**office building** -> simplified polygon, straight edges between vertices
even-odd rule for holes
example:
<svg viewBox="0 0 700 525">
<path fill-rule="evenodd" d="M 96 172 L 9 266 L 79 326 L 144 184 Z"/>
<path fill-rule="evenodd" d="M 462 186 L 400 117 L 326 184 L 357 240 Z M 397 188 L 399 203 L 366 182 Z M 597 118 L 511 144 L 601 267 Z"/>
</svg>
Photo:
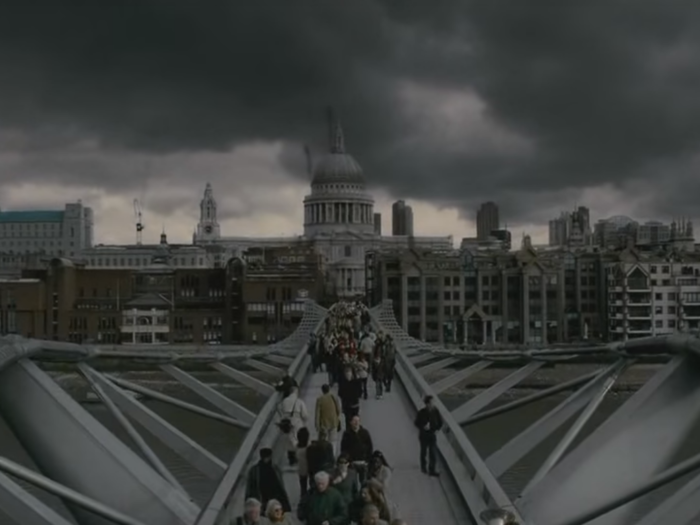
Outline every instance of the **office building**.
<svg viewBox="0 0 700 525">
<path fill-rule="evenodd" d="M 494 202 L 489 201 L 489 202 L 482 203 L 476 214 L 477 236 L 477 240 L 487 240 L 491 235 L 492 231 L 500 229 L 499 208 Z"/>
<path fill-rule="evenodd" d="M 381 213 L 374 213 L 374 234 L 378 236 L 382 236 L 382 217 Z"/>
<path fill-rule="evenodd" d="M 571 212 L 562 212 L 558 218 L 549 221 L 549 246 L 576 247 L 589 246 L 592 242 L 593 238 L 590 223 L 590 212 L 588 208 L 582 206 Z"/>
<path fill-rule="evenodd" d="M 398 323 L 411 335 L 422 340 L 445 343 L 488 344 L 544 344 L 598 338 L 604 335 L 603 295 L 604 284 L 600 254 L 586 251 L 574 252 L 566 250 L 536 251 L 527 236 L 520 250 L 513 252 L 486 250 L 465 250 L 447 255 L 423 250 L 409 250 L 373 253 L 368 258 L 368 277 L 367 292 L 373 304 L 385 299 L 392 299 Z"/>
<path fill-rule="evenodd" d="M 406 204 L 404 200 L 398 200 L 392 206 L 392 235 L 397 236 L 414 236 L 413 223 L 413 212 L 412 207 Z"/>
</svg>

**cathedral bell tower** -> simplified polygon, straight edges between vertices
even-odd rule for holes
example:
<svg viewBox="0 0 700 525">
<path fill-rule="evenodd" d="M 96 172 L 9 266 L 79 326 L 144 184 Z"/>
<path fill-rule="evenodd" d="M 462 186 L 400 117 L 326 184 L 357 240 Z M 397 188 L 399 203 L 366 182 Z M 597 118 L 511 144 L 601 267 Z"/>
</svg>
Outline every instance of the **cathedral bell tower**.
<svg viewBox="0 0 700 525">
<path fill-rule="evenodd" d="M 213 196 L 213 192 L 211 184 L 207 182 L 203 197 L 200 203 L 200 217 L 196 234 L 196 241 L 202 241 L 207 242 L 216 240 L 220 238 L 220 227 L 217 218 L 217 207 L 216 202 Z"/>
</svg>

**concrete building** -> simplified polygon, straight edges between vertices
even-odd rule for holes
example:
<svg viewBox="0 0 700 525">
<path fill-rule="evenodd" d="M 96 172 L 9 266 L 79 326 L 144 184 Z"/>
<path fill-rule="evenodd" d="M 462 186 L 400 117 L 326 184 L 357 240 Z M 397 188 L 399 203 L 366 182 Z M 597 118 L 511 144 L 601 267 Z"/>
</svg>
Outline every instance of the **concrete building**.
<svg viewBox="0 0 700 525">
<path fill-rule="evenodd" d="M 406 204 L 404 200 L 398 200 L 392 204 L 392 236 L 414 236 L 414 226 L 413 211 L 411 206 Z"/>
<path fill-rule="evenodd" d="M 418 249 L 368 254 L 367 290 L 373 304 L 385 299 L 392 299 L 398 321 L 409 334 L 422 340 L 458 344 L 541 344 L 574 341 L 601 336 L 604 332 L 604 284 L 601 255 L 593 252 L 562 250 L 536 251 L 527 237 L 519 251 L 509 253 L 501 250 L 465 250 L 447 255 Z"/>
<path fill-rule="evenodd" d="M 303 302 L 307 298 L 323 302 L 324 283 L 322 267 L 314 250 L 310 248 L 302 255 L 298 249 L 284 248 L 266 252 L 262 258 L 252 253 L 250 262 L 245 258 L 232 258 L 226 266 L 218 268 L 187 268 L 172 266 L 166 245 L 148 264 L 136 269 L 107 267 L 89 268 L 64 258 L 54 258 L 46 269 L 26 271 L 24 278 L 0 280 L 0 334 L 17 333 L 23 336 L 81 343 L 91 341 L 97 344 L 143 344 L 186 343 L 203 344 L 265 342 L 282 338 L 294 331 L 303 314 Z"/>
<path fill-rule="evenodd" d="M 489 202 L 482 203 L 476 214 L 477 234 L 477 239 L 481 240 L 485 240 L 490 236 L 492 231 L 501 229 L 500 228 L 499 207 L 493 202 L 489 201 Z"/>
<path fill-rule="evenodd" d="M 92 209 L 84 206 L 79 200 L 77 203 L 67 203 L 63 210 L 7 211 L 0 212 L 0 252 L 4 255 L 18 255 L 41 254 L 58 257 L 70 257 L 80 253 L 84 249 L 92 246 L 94 221 Z"/>
<path fill-rule="evenodd" d="M 680 251 L 645 253 L 633 247 L 629 247 L 608 256 L 605 266 L 607 284 L 607 313 L 608 339 L 615 341 L 654 335 L 665 335 L 681 330 L 692 330 L 700 328 L 700 253 Z"/>
</svg>

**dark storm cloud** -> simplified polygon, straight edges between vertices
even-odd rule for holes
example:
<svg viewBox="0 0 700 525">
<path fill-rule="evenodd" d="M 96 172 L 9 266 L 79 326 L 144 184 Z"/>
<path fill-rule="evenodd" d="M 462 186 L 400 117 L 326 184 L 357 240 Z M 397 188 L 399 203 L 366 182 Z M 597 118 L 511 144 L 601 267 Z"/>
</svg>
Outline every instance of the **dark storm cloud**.
<svg viewBox="0 0 700 525">
<path fill-rule="evenodd" d="M 502 202 L 511 221 L 538 218 L 555 192 L 609 183 L 646 191 L 662 183 L 664 199 L 648 201 L 645 212 L 681 211 L 691 216 L 693 204 L 677 181 L 689 179 L 700 137 L 700 3 L 664 0 L 514 1 L 421 0 L 288 1 L 160 0 L 48 1 L 3 2 L 0 6 L 0 126 L 28 137 L 20 149 L 27 158 L 49 148 L 88 138 L 99 140 L 104 147 L 142 150 L 147 153 L 225 150 L 236 144 L 258 140 L 287 142 L 281 159 L 298 177 L 306 177 L 299 143 L 312 141 L 316 151 L 323 138 L 322 107 L 335 104 L 345 123 L 348 146 L 364 166 L 372 182 L 403 198 L 428 198 L 438 204 L 458 205 L 471 216 L 474 204 L 486 198 Z M 523 138 L 534 148 L 528 153 L 466 147 L 437 148 L 431 141 L 406 143 L 406 134 L 420 134 L 403 109 L 398 88 L 410 81 L 440 89 L 473 90 L 485 101 L 489 117 Z M 134 168 L 115 177 L 107 167 L 87 166 L 68 175 L 59 168 L 42 172 L 102 186 L 137 186 L 141 180 Z M 6 182 L 24 175 L 19 171 L 0 174 Z M 477 124 L 466 120 L 465 130 Z"/>
</svg>

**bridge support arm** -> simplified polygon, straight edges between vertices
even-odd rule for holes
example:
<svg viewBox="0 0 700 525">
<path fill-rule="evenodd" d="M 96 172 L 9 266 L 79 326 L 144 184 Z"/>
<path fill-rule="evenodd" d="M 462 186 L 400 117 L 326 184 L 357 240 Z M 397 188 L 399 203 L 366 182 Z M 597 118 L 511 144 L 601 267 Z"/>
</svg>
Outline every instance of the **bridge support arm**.
<svg viewBox="0 0 700 525">
<path fill-rule="evenodd" d="M 13 522 L 21 524 L 44 525 L 70 525 L 72 524 L 43 502 L 31 494 L 6 475 L 0 473 L 0 508 Z"/>
<path fill-rule="evenodd" d="M 165 481 L 155 470 L 103 426 L 33 362 L 23 359 L 0 373 L 0 413 L 41 472 L 58 483 L 115 509 L 127 511 L 140 521 L 153 525 L 192 525 L 199 509 L 178 490 Z M 108 525 L 108 521 L 71 504 L 70 509 L 81 525 Z"/>
<path fill-rule="evenodd" d="M 626 402 L 620 409 L 556 465 L 520 502 L 520 508 L 526 517 L 539 525 L 555 525 L 572 520 L 583 513 L 633 489 L 640 479 L 649 479 L 666 469 L 684 442 L 700 414 L 699 361 L 693 354 L 683 354 L 675 357 Z M 595 525 L 617 525 L 628 522 L 633 509 L 626 505 L 599 517 Z"/>
</svg>

